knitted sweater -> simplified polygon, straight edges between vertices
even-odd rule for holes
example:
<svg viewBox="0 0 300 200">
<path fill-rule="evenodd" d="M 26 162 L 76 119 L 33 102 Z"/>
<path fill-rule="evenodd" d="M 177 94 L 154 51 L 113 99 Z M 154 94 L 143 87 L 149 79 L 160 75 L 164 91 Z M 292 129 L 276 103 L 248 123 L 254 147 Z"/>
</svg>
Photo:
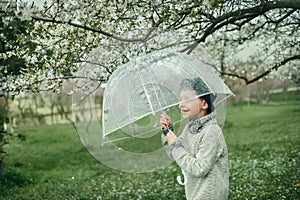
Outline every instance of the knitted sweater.
<svg viewBox="0 0 300 200">
<path fill-rule="evenodd" d="M 182 133 L 172 145 L 166 145 L 166 149 L 170 157 L 174 159 L 181 169 L 182 169 L 186 179 L 185 190 L 187 200 L 227 200 L 228 198 L 229 183 L 228 160 L 228 152 L 224 137 L 221 129 L 218 125 L 214 113 L 193 121 L 188 122 Z"/>
</svg>

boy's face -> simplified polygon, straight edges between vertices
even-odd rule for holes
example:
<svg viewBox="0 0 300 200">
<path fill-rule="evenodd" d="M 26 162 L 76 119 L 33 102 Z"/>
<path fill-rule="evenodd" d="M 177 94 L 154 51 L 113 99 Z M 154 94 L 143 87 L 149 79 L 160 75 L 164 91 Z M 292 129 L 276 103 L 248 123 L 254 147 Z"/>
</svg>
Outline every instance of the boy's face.
<svg viewBox="0 0 300 200">
<path fill-rule="evenodd" d="M 205 100 L 198 98 L 197 95 L 196 91 L 189 89 L 182 89 L 180 92 L 180 99 L 181 103 L 179 104 L 179 108 L 184 119 L 188 119 L 195 120 L 202 117 L 206 115 L 206 110 L 208 106 Z"/>
</svg>

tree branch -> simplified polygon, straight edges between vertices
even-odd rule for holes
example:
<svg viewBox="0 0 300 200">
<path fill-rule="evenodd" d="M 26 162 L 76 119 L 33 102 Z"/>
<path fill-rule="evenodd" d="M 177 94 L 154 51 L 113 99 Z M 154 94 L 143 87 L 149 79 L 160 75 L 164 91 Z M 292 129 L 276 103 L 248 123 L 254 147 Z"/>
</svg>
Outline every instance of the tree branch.
<svg viewBox="0 0 300 200">
<path fill-rule="evenodd" d="M 295 1 L 291 0 L 279 0 L 277 1 L 270 1 L 264 2 L 261 4 L 255 7 L 238 10 L 227 13 L 224 14 L 218 17 L 213 20 L 211 25 L 205 29 L 204 34 L 199 38 L 192 44 L 181 51 L 182 52 L 187 52 L 187 54 L 189 54 L 196 48 L 199 43 L 204 42 L 208 36 L 212 34 L 217 30 L 227 25 L 236 23 L 238 21 L 244 19 L 250 19 L 247 21 L 250 21 L 258 16 L 259 16 L 269 11 L 274 9 L 287 8 L 300 9 L 300 1 L 298 0 Z"/>
<path fill-rule="evenodd" d="M 276 64 L 272 67 L 263 73 L 250 80 L 247 80 L 246 83 L 247 85 L 257 81 L 262 78 L 266 76 L 272 72 L 272 71 L 276 70 L 280 67 L 291 61 L 296 60 L 300 60 L 300 53 L 299 55 L 295 55 L 291 57 L 287 58 L 280 62 Z"/>
<path fill-rule="evenodd" d="M 128 42 L 145 42 L 157 27 L 162 23 L 163 19 L 163 18 L 158 20 L 151 28 L 149 28 L 144 36 L 139 38 L 126 38 L 114 35 L 110 33 L 100 29 L 93 28 L 93 27 L 77 23 L 70 21 L 67 22 L 67 21 L 58 20 L 54 18 L 53 19 L 36 16 L 32 16 L 32 19 L 39 21 L 48 22 L 58 24 L 67 24 L 71 26 L 89 31 L 96 32 L 94 33 L 99 33 L 103 35 L 119 41 Z"/>
<path fill-rule="evenodd" d="M 280 62 L 276 64 L 272 67 L 268 69 L 268 70 L 257 76 L 255 78 L 249 79 L 245 76 L 242 76 L 237 74 L 226 72 L 224 72 L 217 70 L 220 74 L 222 76 L 229 76 L 237 78 L 242 80 L 245 81 L 246 85 L 248 85 L 257 81 L 266 76 L 275 70 L 276 70 L 280 67 L 291 61 L 296 60 L 300 60 L 300 53 L 299 55 L 295 55 L 291 57 L 287 58 Z M 215 65 L 214 68 L 216 69 Z"/>
</svg>

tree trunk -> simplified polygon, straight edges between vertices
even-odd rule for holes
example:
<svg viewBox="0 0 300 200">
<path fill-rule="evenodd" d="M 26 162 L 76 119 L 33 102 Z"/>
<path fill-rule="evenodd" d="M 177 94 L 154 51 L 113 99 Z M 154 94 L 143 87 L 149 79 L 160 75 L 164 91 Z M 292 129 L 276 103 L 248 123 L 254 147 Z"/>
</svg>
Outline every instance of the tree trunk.
<svg viewBox="0 0 300 200">
<path fill-rule="evenodd" d="M 5 173 L 2 163 L 3 163 L 2 160 L 2 158 L 0 158 L 0 175 L 4 175 Z"/>
</svg>

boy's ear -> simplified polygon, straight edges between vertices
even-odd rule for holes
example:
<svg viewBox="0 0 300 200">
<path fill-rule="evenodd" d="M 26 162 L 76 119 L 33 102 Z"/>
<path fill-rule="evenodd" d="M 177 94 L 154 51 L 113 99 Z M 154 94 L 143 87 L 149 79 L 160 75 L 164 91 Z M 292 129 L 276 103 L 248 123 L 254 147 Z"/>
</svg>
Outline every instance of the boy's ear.
<svg viewBox="0 0 300 200">
<path fill-rule="evenodd" d="M 204 100 L 203 99 L 202 108 L 204 109 L 208 109 L 208 103 Z"/>
</svg>

